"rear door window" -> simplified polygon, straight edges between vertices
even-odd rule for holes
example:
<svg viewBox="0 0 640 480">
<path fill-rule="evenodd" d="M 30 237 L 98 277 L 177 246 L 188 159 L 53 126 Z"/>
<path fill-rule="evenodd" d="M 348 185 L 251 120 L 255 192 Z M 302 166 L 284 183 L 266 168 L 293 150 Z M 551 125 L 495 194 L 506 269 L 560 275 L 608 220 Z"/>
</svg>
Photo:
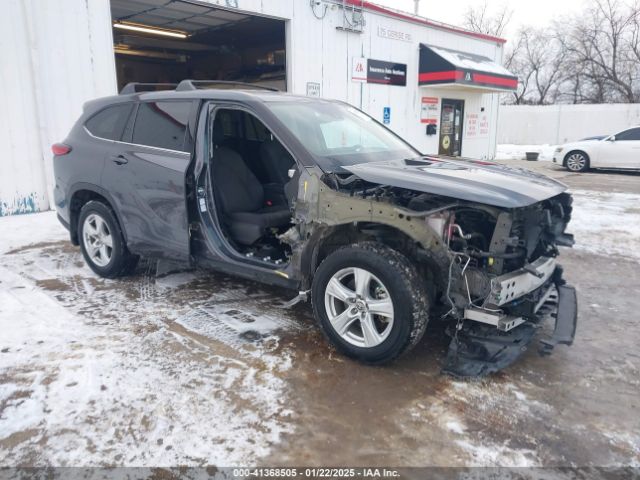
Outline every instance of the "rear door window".
<svg viewBox="0 0 640 480">
<path fill-rule="evenodd" d="M 123 131 L 128 120 L 134 103 L 126 103 L 108 107 L 100 111 L 89 119 L 84 125 L 90 133 L 97 137 L 110 140 L 120 140 L 122 136 Z"/>
<path fill-rule="evenodd" d="M 185 139 L 188 122 L 191 110 L 192 102 L 173 101 L 169 102 L 148 102 L 140 103 L 138 110 L 131 143 L 178 151 L 185 151 Z"/>
</svg>

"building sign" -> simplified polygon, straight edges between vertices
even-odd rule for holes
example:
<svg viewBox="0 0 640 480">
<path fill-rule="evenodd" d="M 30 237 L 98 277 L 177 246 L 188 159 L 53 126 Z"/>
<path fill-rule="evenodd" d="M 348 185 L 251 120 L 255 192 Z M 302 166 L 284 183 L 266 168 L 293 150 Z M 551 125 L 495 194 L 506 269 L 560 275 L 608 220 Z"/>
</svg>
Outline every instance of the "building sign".
<svg viewBox="0 0 640 480">
<path fill-rule="evenodd" d="M 468 113 L 466 116 L 466 123 L 464 133 L 467 138 L 485 138 L 489 136 L 489 120 L 487 114 L 483 112 L 479 114 L 475 113 Z"/>
<path fill-rule="evenodd" d="M 367 82 L 367 59 L 360 57 L 354 57 L 352 64 L 352 81 L 359 82 Z"/>
<path fill-rule="evenodd" d="M 378 36 L 384 38 L 403 41 L 408 42 L 412 42 L 412 38 L 411 34 L 400 31 L 394 30 L 379 26 L 378 29 Z"/>
<path fill-rule="evenodd" d="M 374 83 L 399 86 L 406 86 L 407 74 L 407 64 L 402 64 L 370 59 L 367 60 L 367 83 Z"/>
<path fill-rule="evenodd" d="M 474 113 L 468 113 L 466 117 L 465 135 L 469 138 L 476 138 L 478 135 L 478 114 Z"/>
<path fill-rule="evenodd" d="M 358 57 L 353 57 L 351 81 L 400 86 L 406 86 L 407 74 L 407 65 L 403 64 Z"/>
<path fill-rule="evenodd" d="M 306 87 L 307 96 L 314 97 L 320 97 L 321 95 L 321 88 L 320 83 L 314 82 L 307 82 Z"/>
<path fill-rule="evenodd" d="M 389 107 L 384 107 L 383 110 L 383 122 L 386 126 L 387 125 L 391 123 L 391 108 Z"/>
<path fill-rule="evenodd" d="M 479 136 L 480 138 L 484 138 L 489 137 L 489 119 L 487 114 L 483 112 L 483 113 L 480 114 L 478 128 Z"/>
<path fill-rule="evenodd" d="M 422 97 L 421 102 L 421 123 L 426 124 L 438 124 L 439 104 L 439 99 L 436 97 Z"/>
</svg>

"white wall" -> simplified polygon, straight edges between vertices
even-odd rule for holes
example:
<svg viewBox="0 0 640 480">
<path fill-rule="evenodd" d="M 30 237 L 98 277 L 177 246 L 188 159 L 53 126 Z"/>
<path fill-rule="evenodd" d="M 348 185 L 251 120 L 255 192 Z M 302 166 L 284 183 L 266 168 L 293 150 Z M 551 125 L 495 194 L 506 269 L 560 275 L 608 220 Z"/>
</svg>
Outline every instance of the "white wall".
<svg viewBox="0 0 640 480">
<path fill-rule="evenodd" d="M 498 144 L 532 145 L 543 144 L 560 144 L 590 136 L 612 134 L 634 125 L 640 125 L 640 104 L 600 104 L 598 105 L 561 105 L 539 106 L 524 106 L 518 105 L 501 107 L 498 126 Z"/>
<path fill-rule="evenodd" d="M 116 84 L 108 0 L 67 0 L 60 2 L 45 0 L 3 0 L 0 26 L 0 142 L 8 153 L 0 163 L 0 216 L 48 209 L 52 203 L 51 194 L 53 183 L 51 144 L 64 139 L 70 128 L 81 112 L 82 104 L 88 99 L 113 94 L 116 90 Z"/>
</svg>

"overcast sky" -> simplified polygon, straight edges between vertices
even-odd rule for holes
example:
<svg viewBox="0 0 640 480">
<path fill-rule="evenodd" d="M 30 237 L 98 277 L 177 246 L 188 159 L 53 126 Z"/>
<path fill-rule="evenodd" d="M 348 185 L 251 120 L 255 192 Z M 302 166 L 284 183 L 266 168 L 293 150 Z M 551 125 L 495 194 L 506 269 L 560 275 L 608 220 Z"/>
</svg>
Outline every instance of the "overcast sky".
<svg viewBox="0 0 640 480">
<path fill-rule="evenodd" d="M 555 18 L 580 12 L 584 0 L 511 0 L 507 1 L 497 0 L 488 0 L 489 9 L 506 4 L 515 12 L 506 35 L 509 40 L 522 25 L 545 26 Z M 464 13 L 469 6 L 483 5 L 485 0 L 420 0 L 420 15 L 434 20 L 438 20 L 453 25 L 462 26 Z M 372 0 L 376 3 L 397 9 L 413 12 L 414 6 L 413 0 Z"/>
</svg>

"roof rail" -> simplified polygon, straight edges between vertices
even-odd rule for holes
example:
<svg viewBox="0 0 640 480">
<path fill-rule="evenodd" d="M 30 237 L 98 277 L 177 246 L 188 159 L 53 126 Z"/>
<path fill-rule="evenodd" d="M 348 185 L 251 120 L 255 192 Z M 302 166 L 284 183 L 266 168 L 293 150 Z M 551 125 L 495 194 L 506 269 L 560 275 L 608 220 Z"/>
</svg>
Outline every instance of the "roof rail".
<svg viewBox="0 0 640 480">
<path fill-rule="evenodd" d="M 187 79 L 182 81 L 176 86 L 176 91 L 181 91 L 196 90 L 200 88 L 216 88 L 218 85 L 222 88 L 229 88 L 238 87 L 258 89 L 279 92 L 277 88 L 263 86 L 261 85 L 250 83 L 234 81 L 210 80 L 195 80 Z"/>
<path fill-rule="evenodd" d="M 122 95 L 150 91 L 171 90 L 175 89 L 178 85 L 174 83 L 144 83 L 132 82 L 125 85 L 122 89 L 119 94 Z"/>
</svg>

